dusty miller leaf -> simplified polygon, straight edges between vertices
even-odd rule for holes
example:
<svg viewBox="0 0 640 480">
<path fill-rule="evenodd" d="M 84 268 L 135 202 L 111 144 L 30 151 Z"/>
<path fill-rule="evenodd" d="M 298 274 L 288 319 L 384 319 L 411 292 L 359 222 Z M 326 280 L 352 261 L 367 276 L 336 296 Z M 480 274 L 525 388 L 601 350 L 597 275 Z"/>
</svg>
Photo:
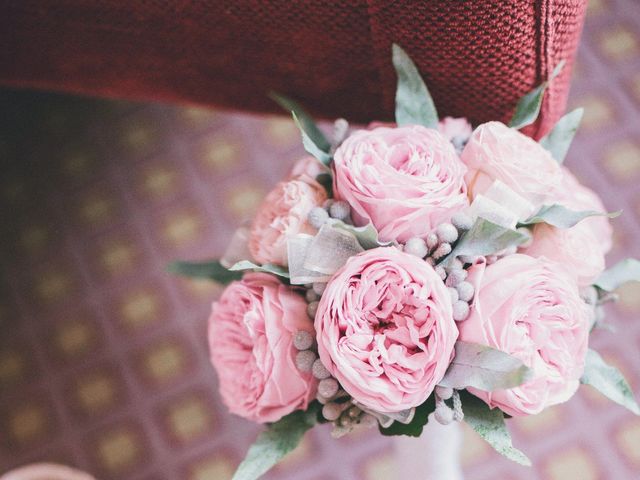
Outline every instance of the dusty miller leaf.
<svg viewBox="0 0 640 480">
<path fill-rule="evenodd" d="M 640 281 L 640 261 L 632 258 L 628 258 L 616 264 L 602 273 L 594 283 L 595 286 L 606 291 L 613 291 L 625 283 L 633 281 Z"/>
<path fill-rule="evenodd" d="M 366 250 L 376 248 L 382 246 L 386 246 L 390 245 L 390 242 L 383 242 L 379 240 L 376 228 L 370 222 L 367 226 L 358 227 L 346 224 L 339 220 L 333 220 L 329 220 L 332 227 L 352 233 L 356 238 L 361 246 Z"/>
<path fill-rule="evenodd" d="M 293 118 L 296 125 L 297 125 L 301 132 L 303 145 L 306 151 L 320 161 L 323 165 L 327 166 L 330 164 L 332 157 L 329 153 L 316 144 L 315 142 L 305 129 L 304 125 L 300 121 L 297 116 L 295 112 L 292 111 Z"/>
<path fill-rule="evenodd" d="M 584 219 L 593 216 L 606 216 L 609 218 L 617 218 L 622 212 L 620 211 L 609 213 L 590 210 L 581 211 L 577 211 L 569 209 L 559 204 L 554 204 L 550 205 L 543 205 L 538 212 L 521 223 L 521 225 L 530 225 L 540 223 L 546 223 L 554 227 L 566 229 L 574 226 Z"/>
<path fill-rule="evenodd" d="M 271 424 L 260 434 L 255 442 L 250 448 L 245 458 L 241 463 L 233 476 L 232 480 L 256 480 L 278 463 L 286 454 L 295 449 L 302 439 L 305 433 L 317 423 L 317 407 L 311 407 L 307 412 L 297 411 L 286 416 L 277 422 Z"/>
<path fill-rule="evenodd" d="M 404 50 L 394 43 L 392 49 L 392 61 L 396 71 L 398 79 L 396 94 L 395 118 L 398 126 L 417 124 L 432 128 L 438 128 L 438 115 L 432 98 L 415 64 Z"/>
<path fill-rule="evenodd" d="M 177 261 L 169 264 L 166 269 L 170 272 L 188 277 L 197 278 L 209 279 L 225 285 L 235 280 L 239 280 L 242 276 L 242 272 L 236 272 L 230 271 L 222 265 L 219 261 L 199 262 L 193 262 Z"/>
<path fill-rule="evenodd" d="M 633 396 L 632 390 L 620 371 L 616 368 L 607 364 L 598 353 L 590 349 L 587 353 L 584 373 L 581 379 L 581 383 L 590 385 L 595 388 L 608 398 L 613 401 L 625 407 L 637 415 L 640 415 L 640 408 Z"/>
<path fill-rule="evenodd" d="M 511 460 L 526 466 L 531 466 L 531 462 L 524 453 L 514 447 L 509 433 L 506 427 L 503 414 L 498 408 L 490 409 L 488 405 L 478 398 L 465 391 L 461 391 L 461 395 L 464 420 L 486 441 L 499 453 Z"/>
<path fill-rule="evenodd" d="M 453 260 L 456 256 L 463 255 L 475 256 L 482 255 L 490 255 L 496 253 L 509 247 L 523 243 L 530 237 L 515 230 L 503 227 L 480 217 L 475 222 L 471 229 L 463 235 L 451 253 L 443 261 L 445 264 Z"/>
<path fill-rule="evenodd" d="M 543 83 L 521 98 L 517 103 L 515 112 L 508 126 L 516 129 L 520 129 L 535 122 L 538 116 L 540 111 L 545 90 L 549 84 L 561 71 L 565 63 L 564 59 L 555 67 L 548 80 Z"/>
<path fill-rule="evenodd" d="M 439 385 L 460 389 L 471 387 L 490 392 L 495 390 L 512 388 L 520 385 L 531 379 L 532 371 L 522 361 L 504 352 L 487 346 L 459 341 L 455 345 L 455 356 Z"/>
<path fill-rule="evenodd" d="M 300 124 L 299 126 L 308 136 L 313 143 L 321 150 L 325 152 L 328 152 L 330 148 L 330 143 L 326 137 L 318 127 L 313 119 L 305 109 L 297 102 L 285 96 L 273 92 L 268 95 L 284 109 L 289 112 L 294 112 Z"/>
<path fill-rule="evenodd" d="M 422 433 L 424 427 L 428 422 L 428 417 L 435 409 L 435 396 L 431 395 L 423 404 L 417 407 L 412 421 L 408 424 L 404 424 L 396 421 L 388 428 L 379 428 L 382 435 L 391 436 L 405 435 L 415 437 L 419 437 Z"/>
<path fill-rule="evenodd" d="M 578 108 L 565 115 L 557 122 L 552 131 L 542 138 L 539 142 L 545 149 L 549 151 L 555 160 L 560 164 L 562 164 L 571 145 L 573 139 L 577 131 L 584 112 L 584 108 Z"/>
<path fill-rule="evenodd" d="M 272 264 L 265 264 L 261 266 L 247 260 L 237 262 L 228 269 L 232 272 L 250 270 L 260 272 L 268 273 L 287 278 L 289 278 L 289 272 L 284 268 L 280 266 Z"/>
</svg>

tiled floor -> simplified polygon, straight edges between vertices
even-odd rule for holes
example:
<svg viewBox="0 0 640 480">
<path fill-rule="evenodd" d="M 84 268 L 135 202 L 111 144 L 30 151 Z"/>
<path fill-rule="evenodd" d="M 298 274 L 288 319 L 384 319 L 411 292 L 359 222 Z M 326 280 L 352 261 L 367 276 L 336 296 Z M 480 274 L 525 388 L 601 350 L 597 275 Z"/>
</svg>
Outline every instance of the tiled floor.
<svg viewBox="0 0 640 480">
<path fill-rule="evenodd" d="M 223 480 L 229 477 L 256 433 L 256 426 L 227 414 L 216 392 L 216 378 L 208 363 L 204 335 L 208 306 L 219 290 L 215 285 L 172 278 L 163 269 L 172 258 L 195 259 L 220 255 L 234 227 L 250 216 L 256 205 L 301 152 L 298 134 L 290 120 L 152 105 L 140 105 L 9 91 L 0 92 L 0 199 L 0 471 L 30 461 L 48 459 L 79 466 L 104 480 Z M 585 105 L 587 114 L 568 161 L 577 175 L 601 194 L 610 210 L 625 209 L 624 217 L 615 221 L 617 240 L 610 262 L 624 256 L 640 256 L 640 189 L 640 7 L 635 0 L 592 0 L 571 99 L 572 106 Z M 640 420 L 585 387 L 573 401 L 532 418 L 510 422 L 516 444 L 531 456 L 535 467 L 527 470 L 502 459 L 471 433 L 467 433 L 464 461 L 468 479 L 629 480 L 640 477 Z M 392 480 L 390 442 L 378 436 L 361 436 L 336 442 L 321 428 L 308 435 L 300 449 L 267 477 L 271 479 L 330 480 Z M 597 333 L 596 346 L 625 372 L 636 392 L 640 395 L 640 284 L 623 289 L 620 303 L 609 311 L 619 333 Z"/>
</svg>

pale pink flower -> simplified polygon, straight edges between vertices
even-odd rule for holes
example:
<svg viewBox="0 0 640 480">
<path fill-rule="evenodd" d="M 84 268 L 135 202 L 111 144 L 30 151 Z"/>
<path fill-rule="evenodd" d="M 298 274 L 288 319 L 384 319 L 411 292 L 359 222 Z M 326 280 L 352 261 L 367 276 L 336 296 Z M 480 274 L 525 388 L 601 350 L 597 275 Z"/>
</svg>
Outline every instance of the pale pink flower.
<svg viewBox="0 0 640 480">
<path fill-rule="evenodd" d="M 451 298 L 442 280 L 430 265 L 414 256 L 401 252 L 392 246 L 369 250 L 350 258 L 342 269 L 337 272 L 328 284 L 320 302 L 315 319 L 318 349 L 321 360 L 346 391 L 357 401 L 370 408 L 382 412 L 396 412 L 422 404 L 442 378 L 454 354 L 453 349 L 458 333 L 452 314 Z"/>
<path fill-rule="evenodd" d="M 224 291 L 218 302 L 213 303 L 208 332 L 211 360 L 218 374 L 222 398 L 232 413 L 257 422 L 273 422 L 296 410 L 306 408 L 315 395 L 317 383 L 311 374 L 301 372 L 295 365 L 296 350 L 293 344 L 294 333 L 303 330 L 313 334 L 313 326 L 306 314 L 307 304 L 303 297 L 280 282 L 275 276 L 261 273 L 248 273 L 239 281 L 231 283 Z"/>
<path fill-rule="evenodd" d="M 459 325 L 461 341 L 485 345 L 508 353 L 518 358 L 533 370 L 533 379 L 515 388 L 490 392 L 469 388 L 472 393 L 482 399 L 492 408 L 497 407 L 509 415 L 518 416 L 537 414 L 547 407 L 567 401 L 577 390 L 584 368 L 591 316 L 588 306 L 581 298 L 574 278 L 559 264 L 544 258 L 534 258 L 520 253 L 507 256 L 488 266 L 481 263 L 472 267 L 469 275 L 476 287 L 476 294 L 469 318 Z"/>
</svg>

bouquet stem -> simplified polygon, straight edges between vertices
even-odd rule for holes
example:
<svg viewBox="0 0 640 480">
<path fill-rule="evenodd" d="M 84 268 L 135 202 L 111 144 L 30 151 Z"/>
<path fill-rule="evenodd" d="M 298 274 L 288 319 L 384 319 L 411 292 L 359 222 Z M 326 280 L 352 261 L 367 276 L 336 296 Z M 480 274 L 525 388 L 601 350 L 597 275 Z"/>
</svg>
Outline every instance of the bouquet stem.
<svg viewBox="0 0 640 480">
<path fill-rule="evenodd" d="M 440 424 L 431 417 L 422 434 L 419 438 L 404 436 L 393 437 L 395 446 L 398 478 L 403 479 L 428 480 L 463 480 L 462 470 L 460 460 L 460 452 L 462 441 L 462 433 L 460 425 L 457 421 L 445 426 Z"/>
</svg>

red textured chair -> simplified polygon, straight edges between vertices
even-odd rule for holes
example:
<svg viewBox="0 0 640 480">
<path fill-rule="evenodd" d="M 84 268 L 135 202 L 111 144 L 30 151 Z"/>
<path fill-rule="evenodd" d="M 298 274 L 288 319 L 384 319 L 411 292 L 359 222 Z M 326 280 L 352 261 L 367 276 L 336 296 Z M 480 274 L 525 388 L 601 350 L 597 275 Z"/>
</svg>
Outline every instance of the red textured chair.
<svg viewBox="0 0 640 480">
<path fill-rule="evenodd" d="M 509 118 L 518 97 L 542 81 L 562 58 L 568 63 L 546 96 L 540 121 L 528 132 L 536 136 L 543 134 L 564 111 L 571 69 L 583 22 L 587 0 L 355 0 L 351 1 L 295 0 L 260 1 L 256 0 L 166 0 L 144 1 L 116 0 L 0 0 L 0 84 L 135 99 L 187 102 L 258 111 L 271 111 L 276 108 L 266 95 L 271 89 L 299 99 L 317 115 L 363 121 L 390 119 L 393 109 L 395 77 L 390 60 L 390 45 L 397 42 L 414 58 L 424 76 L 442 115 L 467 116 L 474 122 Z"/>
</svg>

